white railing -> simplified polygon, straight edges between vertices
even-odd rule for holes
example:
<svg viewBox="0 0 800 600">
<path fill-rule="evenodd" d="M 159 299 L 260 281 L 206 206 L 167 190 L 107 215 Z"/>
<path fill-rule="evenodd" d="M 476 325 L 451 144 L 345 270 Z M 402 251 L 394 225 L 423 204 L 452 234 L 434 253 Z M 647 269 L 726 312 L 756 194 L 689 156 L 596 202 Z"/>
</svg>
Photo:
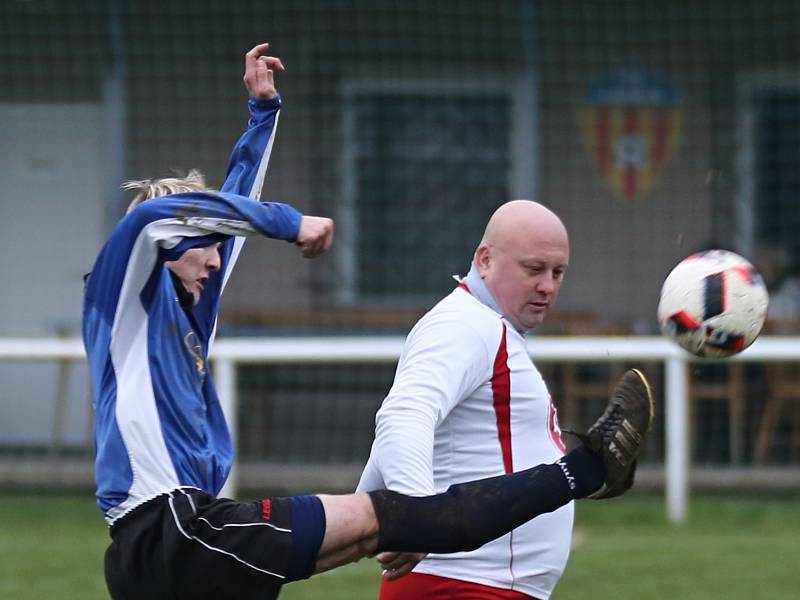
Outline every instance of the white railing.
<svg viewBox="0 0 800 600">
<path fill-rule="evenodd" d="M 671 521 L 680 522 L 686 519 L 689 493 L 689 462 L 688 365 L 697 360 L 662 337 L 633 336 L 629 337 L 533 337 L 529 343 L 530 352 L 537 362 L 625 362 L 637 361 L 664 362 L 665 441 L 665 483 L 668 517 Z M 398 359 L 403 343 L 403 337 L 303 337 L 299 338 L 218 338 L 211 355 L 219 397 L 233 432 L 237 430 L 236 397 L 238 364 L 267 364 L 362 363 L 381 364 L 392 363 Z M 85 357 L 80 339 L 0 338 L 0 360 L 63 359 L 81 359 Z M 800 337 L 763 337 L 732 361 L 800 361 Z M 237 475 L 235 467 L 223 493 L 235 498 Z"/>
</svg>

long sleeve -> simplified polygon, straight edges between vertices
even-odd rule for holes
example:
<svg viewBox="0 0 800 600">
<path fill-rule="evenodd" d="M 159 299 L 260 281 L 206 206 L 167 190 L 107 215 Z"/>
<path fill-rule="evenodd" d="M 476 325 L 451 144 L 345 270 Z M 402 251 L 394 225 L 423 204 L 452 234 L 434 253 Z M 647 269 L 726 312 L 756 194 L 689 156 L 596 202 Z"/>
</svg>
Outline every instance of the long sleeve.
<svg viewBox="0 0 800 600">
<path fill-rule="evenodd" d="M 412 495 L 426 495 L 436 493 L 433 474 L 434 435 L 437 427 L 460 401 L 474 390 L 491 375 L 490 353 L 484 338 L 461 319 L 448 318 L 422 322 L 410 334 L 398 367 L 393 385 L 376 416 L 376 433 L 369 464 L 359 489 L 374 487 L 376 482 L 382 482 L 388 489 Z"/>
<path fill-rule="evenodd" d="M 269 100 L 249 99 L 248 104 L 249 115 L 248 127 L 236 144 L 231 154 L 225 182 L 222 187 L 221 191 L 259 199 L 261 195 L 263 185 L 277 129 L 281 104 L 280 96 Z"/>
<path fill-rule="evenodd" d="M 129 301 L 138 296 L 145 302 L 147 298 L 146 284 L 159 263 L 177 259 L 187 249 L 229 239 L 230 236 L 260 234 L 268 237 L 292 241 L 296 238 L 301 216 L 296 210 L 285 204 L 256 202 L 244 197 L 228 194 L 190 193 L 149 200 L 122 219 L 102 250 L 87 282 L 84 300 L 103 314 L 106 320 L 114 320 L 118 304 Z"/>
<path fill-rule="evenodd" d="M 395 382 L 376 417 L 376 437 L 359 485 L 360 492 L 384 488 L 411 495 L 440 493 L 456 484 L 518 471 L 557 460 L 563 453 L 557 442 L 557 418 L 547 386 L 531 359 L 526 341 L 499 313 L 462 286 L 443 299 L 421 318 L 410 334 L 399 363 Z M 573 513 L 571 504 L 552 513 L 545 514 L 474 551 L 444 555 L 430 554 L 414 568 L 415 572 L 513 590 L 538 598 L 548 598 L 568 558 Z"/>
<path fill-rule="evenodd" d="M 247 128 L 234 147 L 230 157 L 226 179 L 220 191 L 250 197 L 255 201 L 260 198 L 276 134 L 282 100 L 279 96 L 268 100 L 250 98 L 248 102 L 249 118 Z M 222 265 L 221 271 L 208 279 L 206 291 L 194 311 L 196 318 L 203 328 L 209 331 L 209 347 L 213 341 L 220 301 L 220 297 L 236 263 L 245 241 L 245 237 L 238 235 L 223 242 L 219 249 Z"/>
<path fill-rule="evenodd" d="M 175 292 L 163 261 L 177 259 L 187 249 L 225 240 L 233 235 L 258 234 L 285 240 L 294 240 L 301 215 L 288 205 L 259 202 L 232 194 L 189 193 L 145 201 L 120 222 L 101 251 L 86 284 L 83 308 L 83 332 L 92 378 L 97 414 L 96 436 L 103 441 L 104 455 L 98 460 L 104 508 L 118 490 L 134 489 L 131 499 L 187 481 L 215 493 L 226 477 L 231 455 L 230 438 L 212 386 L 198 383 L 197 363 L 186 361 L 184 335 L 193 334 L 206 355 L 213 319 L 189 324 L 187 316 L 172 298 Z M 167 421 L 174 430 L 187 431 L 196 426 L 185 420 L 199 409 L 208 414 L 204 431 L 191 439 L 206 441 L 184 444 L 182 437 L 171 437 L 169 443 L 155 433 L 160 419 L 156 403 L 176 408 Z M 151 477 L 145 482 L 133 478 L 133 471 L 119 471 L 124 452 L 132 452 L 137 451 L 136 463 L 147 464 Z M 203 443 L 210 445 L 208 461 L 194 456 Z M 138 440 L 128 447 L 117 428 L 128 427 L 123 437 Z M 171 469 L 177 459 L 167 457 L 172 451 L 179 453 L 181 468 Z M 135 415 L 149 406 L 148 419 L 140 420 Z M 150 338 L 152 322 L 163 334 Z M 146 424 L 150 429 L 143 433 L 137 424 Z M 138 481 L 147 488 L 129 487 Z"/>
<path fill-rule="evenodd" d="M 231 262 L 228 250 L 242 236 L 257 235 L 295 242 L 303 216 L 289 205 L 259 201 L 234 192 L 255 192 L 270 131 L 274 130 L 274 124 L 263 127 L 254 122 L 236 148 L 225 191 L 178 194 L 147 200 L 120 221 L 101 251 L 84 287 L 83 330 L 94 390 L 97 501 L 109 524 L 151 497 L 182 486 L 194 487 L 217 495 L 229 473 L 233 457 L 231 437 L 207 367 L 208 348 L 213 335 L 223 282 L 221 273 L 228 273 Z M 178 260 L 187 250 L 219 243 L 221 271 L 211 273 L 198 302 L 190 311 L 183 308 L 176 297 L 175 284 L 164 261 Z"/>
</svg>

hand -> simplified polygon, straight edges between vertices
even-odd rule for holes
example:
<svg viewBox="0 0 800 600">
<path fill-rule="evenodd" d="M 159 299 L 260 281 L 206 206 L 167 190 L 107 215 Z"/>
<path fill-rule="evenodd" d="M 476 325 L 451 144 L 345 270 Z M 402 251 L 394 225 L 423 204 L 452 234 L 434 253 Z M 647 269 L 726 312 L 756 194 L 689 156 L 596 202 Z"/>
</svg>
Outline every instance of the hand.
<svg viewBox="0 0 800 600">
<path fill-rule="evenodd" d="M 274 71 L 286 71 L 279 57 L 261 56 L 269 47 L 268 42 L 256 46 L 245 55 L 245 73 L 243 79 L 250 97 L 261 99 L 270 99 L 276 97 L 278 93 L 274 81 Z"/>
<path fill-rule="evenodd" d="M 315 258 L 329 249 L 332 244 L 333 238 L 334 224 L 333 220 L 325 217 L 307 216 L 303 216 L 301 220 L 300 227 L 296 240 L 296 244 L 305 258 Z"/>
<path fill-rule="evenodd" d="M 382 577 L 388 581 L 393 581 L 409 573 L 421 560 L 425 558 L 426 554 L 422 553 L 396 552 L 382 552 L 375 557 L 384 570 Z"/>
</svg>

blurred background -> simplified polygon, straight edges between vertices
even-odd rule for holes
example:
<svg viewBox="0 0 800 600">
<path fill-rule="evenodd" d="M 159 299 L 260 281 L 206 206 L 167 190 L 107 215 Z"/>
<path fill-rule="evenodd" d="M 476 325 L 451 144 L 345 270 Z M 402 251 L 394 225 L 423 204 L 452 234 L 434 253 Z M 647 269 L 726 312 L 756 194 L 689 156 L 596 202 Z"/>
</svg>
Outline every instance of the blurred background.
<svg viewBox="0 0 800 600">
<path fill-rule="evenodd" d="M 72 339 L 79 335 L 82 278 L 129 200 L 118 188 L 123 179 L 167 176 L 199 167 L 213 185 L 222 184 L 231 147 L 247 124 L 242 55 L 258 42 L 269 41 L 288 69 L 277 78 L 284 103 L 263 197 L 337 219 L 335 247 L 321 259 L 303 262 L 292 245 L 252 239 L 225 293 L 218 336 L 276 340 L 310 336 L 403 336 L 423 312 L 454 287 L 451 275 L 465 273 L 488 216 L 501 202 L 518 197 L 539 199 L 559 213 L 571 233 L 572 261 L 558 304 L 537 336 L 636 336 L 657 334 L 655 311 L 662 279 L 679 260 L 700 248 L 723 247 L 745 255 L 763 272 L 772 293 L 769 334 L 794 335 L 800 310 L 800 6 L 796 0 L 547 1 L 312 0 L 268 1 L 1 0 L 0 5 L 0 274 L 0 336 Z M 372 441 L 374 413 L 391 383 L 395 363 L 354 360 L 289 364 L 249 363 L 236 366 L 241 489 L 352 489 Z M 688 391 L 693 485 L 795 491 L 800 483 L 800 366 L 793 356 L 780 362 L 692 363 Z M 41 360 L 6 356 L 0 365 L 0 486 L 92 489 L 92 414 L 86 365 L 78 355 Z M 594 421 L 624 363 L 548 361 L 541 365 L 564 424 L 578 428 Z M 642 486 L 663 485 L 664 420 L 661 414 L 643 461 Z M 664 367 L 658 361 L 642 365 L 661 391 Z"/>
</svg>

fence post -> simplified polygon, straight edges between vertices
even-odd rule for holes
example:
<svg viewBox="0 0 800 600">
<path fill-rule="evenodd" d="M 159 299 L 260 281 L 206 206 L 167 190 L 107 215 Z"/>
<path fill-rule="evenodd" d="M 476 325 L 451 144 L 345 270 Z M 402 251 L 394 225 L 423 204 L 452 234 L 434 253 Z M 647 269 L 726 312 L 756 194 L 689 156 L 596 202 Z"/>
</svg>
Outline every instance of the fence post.
<svg viewBox="0 0 800 600">
<path fill-rule="evenodd" d="M 689 429 L 688 406 L 688 362 L 685 357 L 678 355 L 668 357 L 665 362 L 665 389 L 666 483 L 667 515 L 671 522 L 679 523 L 686 521 L 689 489 Z"/>
<path fill-rule="evenodd" d="M 238 408 L 236 370 L 234 359 L 218 357 L 214 359 L 214 376 L 219 400 L 231 434 L 234 454 L 234 458 L 230 474 L 219 495 L 220 497 L 235 498 L 237 493 L 238 435 Z"/>
</svg>

